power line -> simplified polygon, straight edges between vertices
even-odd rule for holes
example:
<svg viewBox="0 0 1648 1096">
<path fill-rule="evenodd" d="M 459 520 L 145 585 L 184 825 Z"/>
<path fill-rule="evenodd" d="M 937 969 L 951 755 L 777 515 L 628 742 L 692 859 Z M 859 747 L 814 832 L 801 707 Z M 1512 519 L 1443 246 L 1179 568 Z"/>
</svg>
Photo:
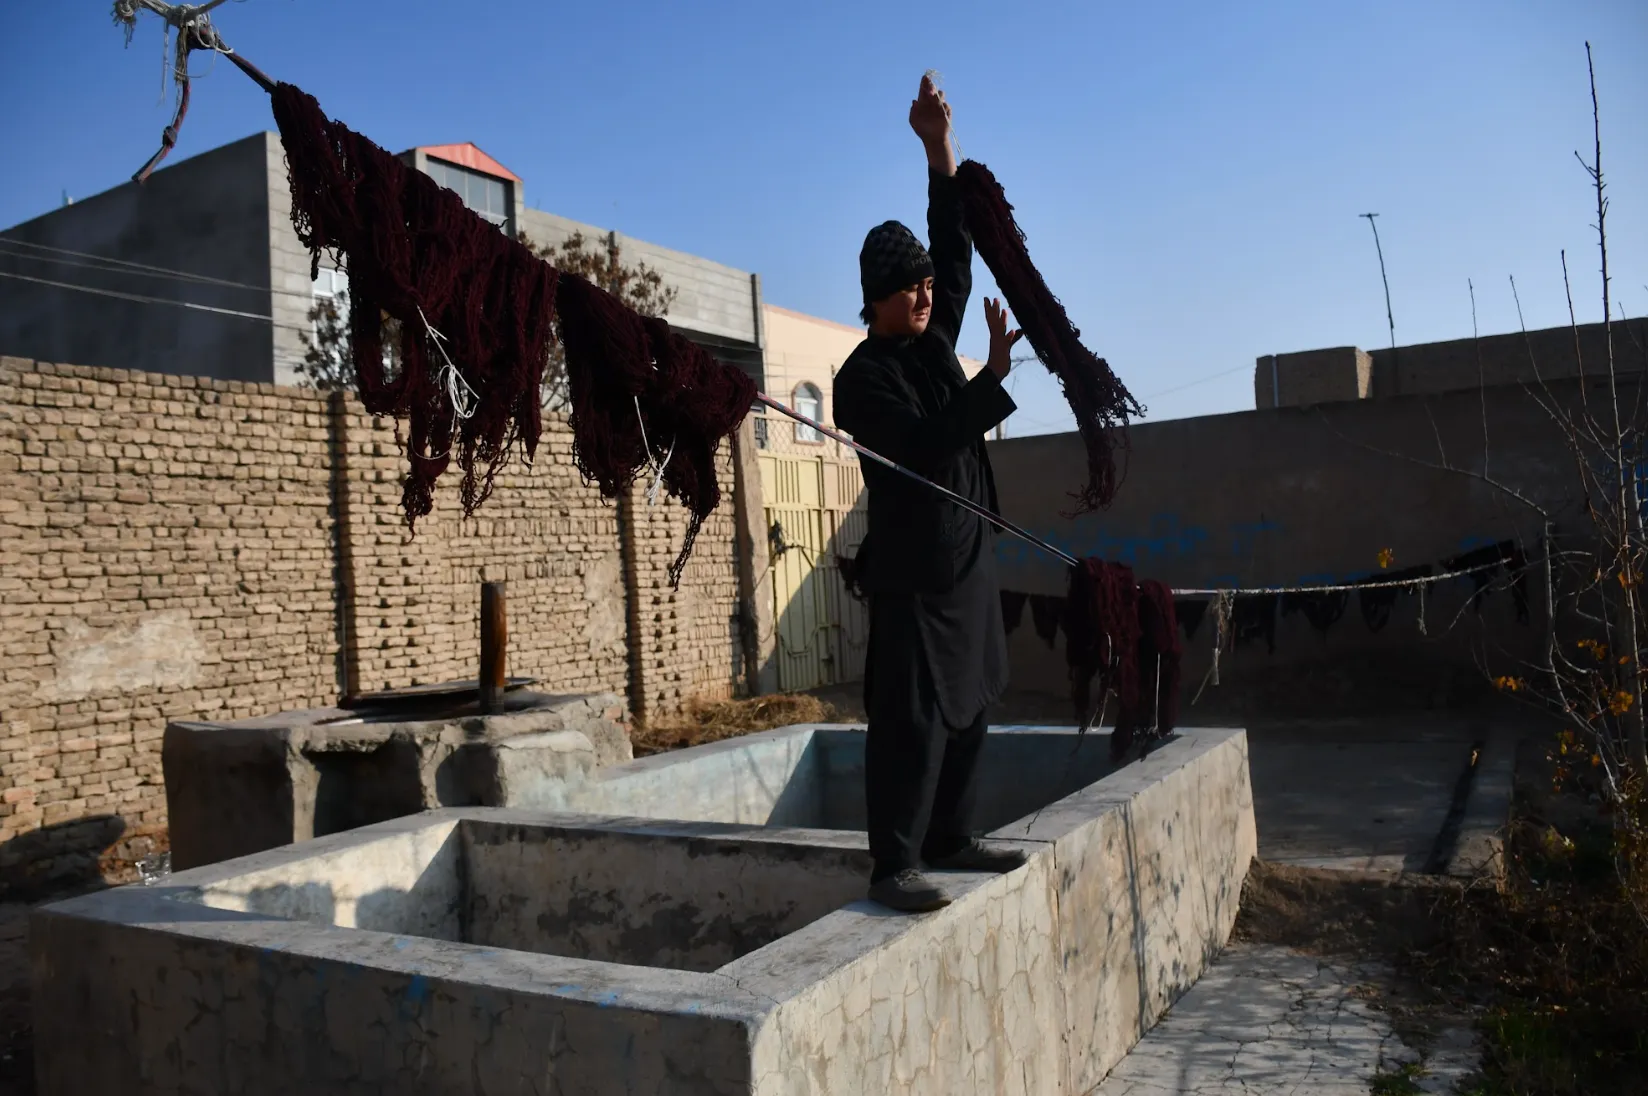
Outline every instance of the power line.
<svg viewBox="0 0 1648 1096">
<path fill-rule="evenodd" d="M 1248 370 L 1253 367 L 1242 365 L 1225 370 L 1143 397 L 1144 400 L 1150 400 L 1189 389 L 1236 373 Z"/>
<path fill-rule="evenodd" d="M 145 304 L 162 304 L 235 317 L 262 321 L 275 327 L 312 334 L 311 327 L 283 323 L 266 314 L 249 312 L 166 298 L 142 295 L 35 277 L 0 270 L 0 277 Z"/>
<path fill-rule="evenodd" d="M 0 251 L 7 247 L 22 248 L 64 256 L 69 258 L 53 258 L 46 255 L 30 255 L 13 252 L 12 257 L 104 270 L 109 273 L 132 273 L 266 293 L 275 293 L 312 299 L 314 292 L 259 285 L 184 271 L 177 269 L 9 238 L 0 237 Z"/>
<path fill-rule="evenodd" d="M 1199 386 L 1230 375 L 1248 370 L 1250 366 L 1242 365 L 1213 374 L 1164 390 L 1142 397 L 1143 400 L 1152 400 Z M 1008 420 L 1033 427 L 1061 427 L 1065 423 L 1033 418 L 1016 411 Z"/>
</svg>

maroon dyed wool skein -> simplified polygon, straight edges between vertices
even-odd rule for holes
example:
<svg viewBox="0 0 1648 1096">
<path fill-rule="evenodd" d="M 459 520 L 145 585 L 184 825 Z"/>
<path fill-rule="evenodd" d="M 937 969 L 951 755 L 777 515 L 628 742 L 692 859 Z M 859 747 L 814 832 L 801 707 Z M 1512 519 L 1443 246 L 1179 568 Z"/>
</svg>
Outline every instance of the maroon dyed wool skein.
<svg viewBox="0 0 1648 1096">
<path fill-rule="evenodd" d="M 677 586 L 702 523 L 721 501 L 715 459 L 721 440 L 735 431 L 753 405 L 757 389 L 753 377 L 714 358 L 707 350 L 678 333 L 661 319 L 642 317 L 611 294 L 574 275 L 562 275 L 557 298 L 560 333 L 565 354 L 574 436 L 574 460 L 585 479 L 594 481 L 608 498 L 633 487 L 638 475 L 660 468 L 663 488 L 689 508 L 689 518 L 682 548 L 667 570 L 671 586 Z"/>
<path fill-rule="evenodd" d="M 1152 579 L 1138 584 L 1130 567 L 1090 557 L 1072 570 L 1064 622 L 1067 658 L 1077 719 L 1084 725 L 1094 713 L 1093 687 L 1096 681 L 1100 697 L 1113 694 L 1117 704 L 1110 751 L 1116 759 L 1124 755 L 1141 729 L 1163 736 L 1175 726 L 1182 651 L 1170 589 Z"/>
<path fill-rule="evenodd" d="M 290 171 L 294 225 L 317 270 L 322 251 L 346 266 L 351 298 L 351 346 L 361 398 L 369 413 L 409 418 L 408 468 L 402 499 L 409 526 L 431 511 L 433 487 L 455 453 L 464 474 L 461 496 L 466 517 L 483 502 L 517 441 L 531 458 L 541 434 L 540 385 L 557 317 L 567 359 L 574 463 L 609 499 L 632 487 L 641 469 L 658 469 L 663 488 L 690 510 L 683 547 L 669 568 L 670 585 L 677 586 L 700 526 L 721 500 L 714 459 L 721 441 L 737 428 L 753 404 L 757 385 L 748 375 L 585 280 L 562 273 L 465 207 L 457 195 L 346 127 L 328 119 L 312 96 L 281 83 L 271 95 Z M 385 367 L 382 319 L 386 314 L 400 323 L 399 367 Z M 454 406 L 453 389 L 473 413 L 461 417 Z M 450 376 L 449 357 L 462 383 Z"/>
<path fill-rule="evenodd" d="M 967 225 L 977 250 L 992 273 L 1021 330 L 1047 369 L 1059 378 L 1087 452 L 1087 482 L 1076 495 L 1078 513 L 1109 507 L 1122 480 L 1117 468 L 1117 450 L 1126 451 L 1125 429 L 1128 419 L 1144 410 L 1106 363 L 1081 344 L 1079 332 L 1030 260 L 1025 237 L 998 182 L 986 166 L 970 159 L 959 166 L 957 174 Z"/>
<path fill-rule="evenodd" d="M 408 466 L 402 501 L 409 526 L 432 511 L 434 485 L 455 454 L 463 473 L 461 496 L 466 516 L 489 495 L 494 478 L 518 441 L 530 460 L 541 434 L 539 388 L 549 349 L 557 271 L 466 208 L 458 196 L 348 128 L 327 118 L 314 98 L 289 84 L 278 84 L 271 96 L 289 167 L 294 225 L 317 274 L 321 252 L 327 252 L 347 270 L 351 302 L 350 339 L 360 395 L 367 412 L 409 419 Z M 461 365 L 462 397 L 474 410 L 467 418 L 457 415 L 444 373 L 447 356 Z M 399 366 L 385 367 L 382 316 L 400 322 Z M 428 328 L 443 336 L 438 347 Z"/>
</svg>

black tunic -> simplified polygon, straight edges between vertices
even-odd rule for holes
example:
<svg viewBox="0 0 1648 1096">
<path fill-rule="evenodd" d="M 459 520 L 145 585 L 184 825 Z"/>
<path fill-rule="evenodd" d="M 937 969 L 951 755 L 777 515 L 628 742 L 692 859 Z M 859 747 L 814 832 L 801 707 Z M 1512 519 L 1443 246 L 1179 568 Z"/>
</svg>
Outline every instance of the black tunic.
<svg viewBox="0 0 1648 1096">
<path fill-rule="evenodd" d="M 948 499 L 870 460 L 861 458 L 868 495 L 868 533 L 858 558 L 861 580 L 872 601 L 870 647 L 866 670 L 866 708 L 905 712 L 914 720 L 934 701 L 950 728 L 966 727 L 1001 693 L 1006 683 L 1006 656 L 991 526 Z M 1000 508 L 983 435 L 1015 410 L 1014 402 L 987 368 L 968 381 L 953 349 L 971 290 L 971 247 L 954 178 L 930 172 L 928 223 L 935 282 L 930 327 L 918 338 L 869 337 L 851 354 L 834 381 L 836 423 L 868 447 L 996 513 Z"/>
</svg>

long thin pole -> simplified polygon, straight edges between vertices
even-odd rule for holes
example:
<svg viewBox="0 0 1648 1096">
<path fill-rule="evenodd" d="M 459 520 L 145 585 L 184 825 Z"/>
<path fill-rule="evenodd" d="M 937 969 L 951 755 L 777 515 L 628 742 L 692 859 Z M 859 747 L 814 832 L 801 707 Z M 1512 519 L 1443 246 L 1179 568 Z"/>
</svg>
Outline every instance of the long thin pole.
<svg viewBox="0 0 1648 1096">
<path fill-rule="evenodd" d="M 507 685 L 507 616 L 504 581 L 489 581 L 482 583 L 480 613 L 480 661 L 478 679 L 478 693 L 480 712 L 490 714 L 500 710 L 502 698 Z"/>
<path fill-rule="evenodd" d="M 276 86 L 275 82 L 258 68 L 235 52 L 228 52 L 224 55 L 242 71 L 257 83 L 267 93 L 273 93 Z"/>
<path fill-rule="evenodd" d="M 944 487 L 920 475 L 765 395 L 757 393 L 758 402 L 788 417 L 806 425 L 837 442 L 919 483 L 923 484 L 988 522 L 1072 566 L 1079 566 L 1079 561 L 1071 555 L 1051 545 L 1018 526 L 959 494 Z"/>
</svg>

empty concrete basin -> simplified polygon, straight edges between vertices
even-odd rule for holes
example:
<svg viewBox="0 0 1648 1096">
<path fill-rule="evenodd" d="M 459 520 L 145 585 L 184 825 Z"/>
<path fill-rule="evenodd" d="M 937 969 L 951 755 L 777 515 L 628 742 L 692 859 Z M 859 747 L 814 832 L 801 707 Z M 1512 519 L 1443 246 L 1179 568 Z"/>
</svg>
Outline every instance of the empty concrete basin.
<svg viewBox="0 0 1648 1096">
<path fill-rule="evenodd" d="M 845 728 L 804 728 L 618 766 L 562 789 L 569 797 L 643 803 L 651 786 L 669 811 L 762 816 L 753 822 L 636 817 L 640 812 L 462 808 L 431 811 L 187 871 L 153 887 L 131 886 L 40 908 L 31 919 L 38 1085 L 43 1096 L 88 1092 L 729 1093 L 1087 1093 L 1196 978 L 1227 938 L 1256 840 L 1242 731 L 1189 731 L 1141 761 L 1060 796 L 1077 738 L 1048 728 L 990 736 L 986 813 L 1022 810 L 991 835 L 1021 843 L 1031 862 L 1008 876 L 944 873 L 953 904 L 933 914 L 901 917 L 861 899 L 868 865 L 863 834 L 847 828 L 863 805 L 849 790 L 863 735 Z M 1011 759 L 1045 770 L 1035 795 Z"/>
</svg>

